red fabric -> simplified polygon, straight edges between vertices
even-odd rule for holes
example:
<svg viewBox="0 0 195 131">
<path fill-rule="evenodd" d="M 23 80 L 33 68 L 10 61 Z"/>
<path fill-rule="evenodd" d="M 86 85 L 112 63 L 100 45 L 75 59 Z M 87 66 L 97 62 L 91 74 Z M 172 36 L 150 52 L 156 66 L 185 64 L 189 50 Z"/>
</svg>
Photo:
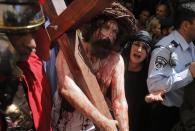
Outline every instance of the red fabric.
<svg viewBox="0 0 195 131">
<path fill-rule="evenodd" d="M 39 0 L 39 2 L 42 6 L 45 2 L 45 0 Z"/>
<path fill-rule="evenodd" d="M 31 53 L 31 54 L 28 59 L 24 62 L 21 62 L 18 64 L 21 69 L 23 70 L 24 76 L 24 80 L 25 80 L 28 92 L 28 95 L 29 103 L 32 113 L 34 124 L 37 131 L 51 131 L 51 116 L 50 118 L 52 102 L 51 92 L 51 88 L 46 77 L 43 66 L 43 63 L 35 53 Z"/>
</svg>

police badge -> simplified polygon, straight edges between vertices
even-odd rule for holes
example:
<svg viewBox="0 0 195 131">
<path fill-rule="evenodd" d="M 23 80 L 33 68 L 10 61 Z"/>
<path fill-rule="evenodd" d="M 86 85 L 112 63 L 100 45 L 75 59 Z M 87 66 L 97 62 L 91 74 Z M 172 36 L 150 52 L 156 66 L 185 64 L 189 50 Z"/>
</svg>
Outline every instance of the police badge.
<svg viewBox="0 0 195 131">
<path fill-rule="evenodd" d="M 168 61 L 163 57 L 161 56 L 157 56 L 155 62 L 155 69 L 158 70 L 163 68 L 167 65 Z"/>
</svg>

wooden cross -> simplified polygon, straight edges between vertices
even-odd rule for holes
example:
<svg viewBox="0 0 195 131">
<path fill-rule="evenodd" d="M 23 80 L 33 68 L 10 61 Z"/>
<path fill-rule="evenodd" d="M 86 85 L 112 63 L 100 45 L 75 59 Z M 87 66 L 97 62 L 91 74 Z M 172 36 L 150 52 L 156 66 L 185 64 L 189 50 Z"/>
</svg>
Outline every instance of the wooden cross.
<svg viewBox="0 0 195 131">
<path fill-rule="evenodd" d="M 48 59 L 49 54 L 48 52 L 44 54 L 42 53 L 49 49 L 50 45 L 46 45 L 42 43 L 50 43 L 50 41 L 57 41 L 60 46 L 63 50 L 63 53 L 68 64 L 71 72 L 73 75 L 75 81 L 87 96 L 91 102 L 95 105 L 98 110 L 108 118 L 113 119 L 110 113 L 104 97 L 101 91 L 98 83 L 95 76 L 90 70 L 88 66 L 86 65 L 78 48 L 78 42 L 75 41 L 75 37 L 69 36 L 65 33 L 69 30 L 77 27 L 90 19 L 105 8 L 111 4 L 112 0 L 75 0 L 63 11 L 62 3 L 60 4 L 64 0 L 58 0 L 59 4 L 54 3 L 52 0 L 48 0 L 44 6 L 44 10 L 51 23 L 47 28 L 48 34 L 46 33 L 44 29 L 41 30 L 36 34 L 39 45 L 39 49 L 42 54 L 39 55 L 44 56 L 44 59 Z M 50 39 L 46 36 L 49 34 Z M 42 36 L 42 38 L 39 37 Z"/>
</svg>

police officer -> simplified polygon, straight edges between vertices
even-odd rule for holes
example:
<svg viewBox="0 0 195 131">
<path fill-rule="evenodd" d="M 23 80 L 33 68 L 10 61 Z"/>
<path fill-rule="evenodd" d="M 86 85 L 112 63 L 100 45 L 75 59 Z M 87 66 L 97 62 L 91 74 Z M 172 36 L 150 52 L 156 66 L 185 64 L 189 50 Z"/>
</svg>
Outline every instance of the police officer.
<svg viewBox="0 0 195 131">
<path fill-rule="evenodd" d="M 191 2 L 183 1 L 176 11 L 175 16 L 175 23 L 174 25 L 176 30 L 169 35 L 160 40 L 157 44 L 158 47 L 153 50 L 150 62 L 147 83 L 150 95 L 146 97 L 147 102 L 162 101 L 162 103 L 154 104 L 152 113 L 150 121 L 150 131 L 170 131 L 173 126 L 179 119 L 179 114 L 178 110 L 182 103 L 183 97 L 183 87 L 187 85 L 192 82 L 195 75 L 195 63 L 194 65 L 195 57 L 195 47 L 192 42 L 195 38 L 195 2 Z"/>
</svg>

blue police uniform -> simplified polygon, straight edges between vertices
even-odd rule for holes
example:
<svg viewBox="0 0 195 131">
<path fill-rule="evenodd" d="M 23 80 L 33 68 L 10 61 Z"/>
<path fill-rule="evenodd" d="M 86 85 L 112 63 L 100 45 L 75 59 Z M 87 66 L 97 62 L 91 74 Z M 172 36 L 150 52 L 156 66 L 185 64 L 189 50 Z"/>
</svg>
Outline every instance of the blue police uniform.
<svg viewBox="0 0 195 131">
<path fill-rule="evenodd" d="M 148 127 L 150 131 L 170 131 L 175 124 L 179 121 L 179 107 L 181 106 L 183 99 L 184 89 L 183 87 L 187 85 L 193 81 L 193 78 L 189 69 L 191 62 L 195 61 L 195 47 L 192 42 L 188 44 L 178 31 L 173 31 L 173 32 L 159 41 L 155 46 L 159 46 L 153 50 L 150 62 L 148 75 L 147 82 L 149 92 L 153 93 L 152 92 L 161 90 L 165 90 L 166 92 L 164 99 L 162 103 L 156 103 L 152 105 L 152 111 L 151 115 L 149 119 L 150 123 Z"/>
<path fill-rule="evenodd" d="M 195 47 L 192 42 L 188 44 L 178 31 L 173 31 L 172 33 L 158 42 L 157 45 L 159 46 L 167 47 L 165 48 L 157 48 L 153 50 L 151 59 L 149 67 L 149 72 L 147 81 L 149 92 L 152 92 L 160 90 L 166 90 L 166 94 L 163 103 L 166 106 L 171 107 L 173 106 L 180 107 L 182 103 L 183 90 L 182 87 L 183 87 L 190 83 L 193 79 L 190 71 L 189 70 L 189 66 L 193 60 L 194 62 L 195 60 Z M 179 45 L 175 46 L 170 46 L 172 41 L 174 41 Z"/>
</svg>

